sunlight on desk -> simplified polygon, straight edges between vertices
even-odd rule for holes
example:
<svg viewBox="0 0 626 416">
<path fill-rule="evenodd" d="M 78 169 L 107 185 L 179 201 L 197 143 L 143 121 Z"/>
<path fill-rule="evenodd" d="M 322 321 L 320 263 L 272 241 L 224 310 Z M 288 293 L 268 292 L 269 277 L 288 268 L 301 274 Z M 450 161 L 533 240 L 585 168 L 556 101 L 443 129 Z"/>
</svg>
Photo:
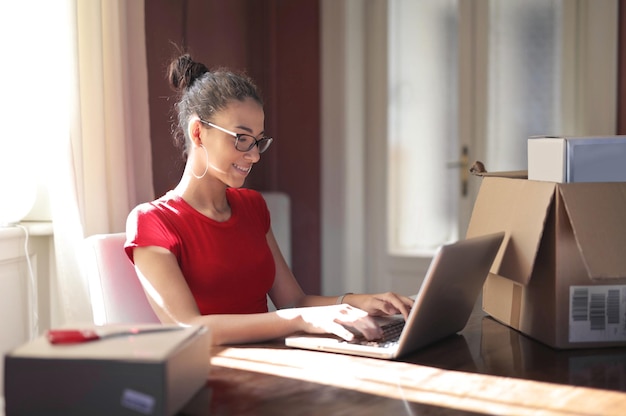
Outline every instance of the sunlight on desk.
<svg viewBox="0 0 626 416">
<path fill-rule="evenodd" d="M 212 368 L 209 382 L 226 389 L 228 383 L 238 391 L 229 395 L 233 399 L 242 392 L 252 393 L 257 405 L 276 406 L 291 402 L 291 397 L 325 397 L 326 409 L 340 409 L 341 413 L 366 410 L 373 414 L 386 414 L 390 409 L 405 414 L 449 415 L 453 414 L 544 415 L 620 415 L 626 407 L 626 398 L 621 379 L 613 381 L 612 385 L 591 388 L 597 380 L 583 380 L 584 385 L 560 384 L 563 361 L 582 353 L 551 350 L 478 313 L 457 339 L 450 339 L 416 354 L 404 362 L 373 359 L 287 348 L 280 341 L 261 345 L 250 345 L 212 348 Z M 506 354 L 506 348 L 518 349 L 517 342 L 523 342 L 525 350 L 535 358 L 539 366 L 547 365 L 539 357 L 546 358 L 560 368 L 546 366 L 541 372 L 527 364 L 514 363 L 508 358 L 505 366 L 492 374 L 494 354 Z M 618 371 L 626 365 L 623 350 L 600 350 L 599 355 L 613 357 L 607 371 Z M 564 377 L 577 378 L 574 371 Z M 318 405 L 317 400 L 309 405 Z"/>
<path fill-rule="evenodd" d="M 271 347 L 245 347 L 215 348 L 211 365 L 272 375 L 322 384 L 400 400 L 477 413 L 527 415 L 540 413 L 544 415 L 597 415 L 599 411 L 605 415 L 621 414 L 626 404 L 626 395 L 618 392 L 493 376 L 446 370 L 406 363 L 346 356 L 335 354 L 286 349 L 279 346 Z"/>
</svg>

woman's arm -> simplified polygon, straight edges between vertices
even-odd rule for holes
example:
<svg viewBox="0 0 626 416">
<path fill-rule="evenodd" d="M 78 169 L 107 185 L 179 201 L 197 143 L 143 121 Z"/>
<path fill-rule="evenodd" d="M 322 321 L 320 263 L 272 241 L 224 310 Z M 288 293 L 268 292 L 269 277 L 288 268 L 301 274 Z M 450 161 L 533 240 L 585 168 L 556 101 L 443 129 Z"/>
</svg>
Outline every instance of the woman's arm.
<svg viewBox="0 0 626 416">
<path fill-rule="evenodd" d="M 329 297 L 305 295 L 283 257 L 271 230 L 267 233 L 267 241 L 274 257 L 276 268 L 275 282 L 270 292 L 270 297 L 277 308 L 319 306 L 336 304 L 340 297 Z M 407 297 L 401 296 L 391 292 L 379 294 L 347 294 L 343 297 L 342 302 L 366 311 L 372 316 L 402 314 L 406 319 L 413 304 L 413 300 Z"/>
<path fill-rule="evenodd" d="M 164 323 L 175 323 L 181 325 L 203 325 L 210 328 L 214 345 L 257 342 L 286 336 L 300 331 L 312 333 L 332 333 L 349 340 L 354 335 L 341 324 L 351 326 L 362 332 L 366 337 L 372 339 L 380 336 L 380 329 L 365 312 L 347 305 L 339 305 L 323 308 L 300 308 L 288 309 L 270 313 L 235 315 L 201 315 L 190 290 L 184 278 L 174 255 L 166 249 L 154 246 L 135 248 L 133 253 L 136 270 L 149 300 L 158 318 Z"/>
<path fill-rule="evenodd" d="M 336 297 L 313 296 L 304 293 L 286 262 L 282 254 L 271 229 L 267 233 L 266 238 L 274 259 L 276 270 L 274 283 L 269 293 L 271 300 L 278 309 L 297 307 L 306 307 L 332 305 L 336 303 Z"/>
<path fill-rule="evenodd" d="M 278 337 L 299 330 L 297 321 L 280 319 L 274 314 L 234 315 L 212 315 L 204 316 L 200 314 L 194 298 L 173 254 L 164 248 L 153 246 L 135 248 L 133 254 L 136 269 L 147 296 L 158 318 L 164 323 L 173 323 L 183 325 L 204 325 L 211 329 L 213 344 L 219 344 L 260 341 Z"/>
</svg>

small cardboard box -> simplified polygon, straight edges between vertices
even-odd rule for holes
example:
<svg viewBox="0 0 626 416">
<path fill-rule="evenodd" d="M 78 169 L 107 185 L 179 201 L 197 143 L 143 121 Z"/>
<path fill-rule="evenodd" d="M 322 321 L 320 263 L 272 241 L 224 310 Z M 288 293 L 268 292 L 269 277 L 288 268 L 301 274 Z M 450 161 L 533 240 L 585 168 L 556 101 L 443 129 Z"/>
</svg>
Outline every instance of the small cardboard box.
<svg viewBox="0 0 626 416">
<path fill-rule="evenodd" d="M 176 328 L 169 331 L 110 337 L 78 344 L 51 345 L 44 335 L 12 351 L 5 356 L 5 404 L 7 416 L 32 414 L 61 415 L 173 415 L 185 405 L 206 383 L 209 373 L 210 347 L 210 335 L 205 327 Z M 143 328 L 149 325 L 139 325 L 132 328 Z"/>
<path fill-rule="evenodd" d="M 550 346 L 557 348 L 582 348 L 626 345 L 626 183 L 580 183 L 560 184 L 487 174 L 483 177 L 466 236 L 471 237 L 506 230 L 505 241 L 495 261 L 483 289 L 483 309 L 494 318 Z"/>
<path fill-rule="evenodd" d="M 528 157 L 528 179 L 548 181 L 561 183 L 584 182 L 621 182 L 626 181 L 626 136 L 580 137 L 563 137 L 533 136 L 527 141 Z"/>
</svg>

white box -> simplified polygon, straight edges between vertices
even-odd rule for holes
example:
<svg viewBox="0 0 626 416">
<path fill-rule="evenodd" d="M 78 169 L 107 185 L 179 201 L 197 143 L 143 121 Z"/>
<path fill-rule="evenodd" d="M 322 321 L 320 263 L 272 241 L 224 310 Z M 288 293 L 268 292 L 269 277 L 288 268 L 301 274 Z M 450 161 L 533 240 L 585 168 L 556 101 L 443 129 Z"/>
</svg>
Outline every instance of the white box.
<svg viewBox="0 0 626 416">
<path fill-rule="evenodd" d="M 570 137 L 535 136 L 528 139 L 528 179 L 561 183 L 580 182 L 626 182 L 626 136 Z"/>
<path fill-rule="evenodd" d="M 206 384 L 209 373 L 210 357 L 210 335 L 206 328 L 197 326 L 177 329 L 170 331 L 111 337 L 79 344 L 51 345 L 45 335 L 17 348 L 5 356 L 5 404 L 7 416 L 28 414 L 67 415 L 174 415 Z M 156 325 L 136 325 L 132 328 L 152 327 Z M 114 325 L 123 329 L 129 325 Z"/>
</svg>

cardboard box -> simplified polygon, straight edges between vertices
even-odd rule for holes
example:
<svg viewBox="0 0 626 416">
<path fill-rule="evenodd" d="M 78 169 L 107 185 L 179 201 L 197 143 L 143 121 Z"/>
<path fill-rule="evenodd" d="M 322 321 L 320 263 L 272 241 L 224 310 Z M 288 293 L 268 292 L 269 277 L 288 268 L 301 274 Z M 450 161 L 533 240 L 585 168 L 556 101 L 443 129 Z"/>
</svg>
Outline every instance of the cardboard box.
<svg viewBox="0 0 626 416">
<path fill-rule="evenodd" d="M 580 137 L 558 137 L 536 136 L 530 138 L 527 143 L 528 151 L 528 179 L 548 181 L 562 183 L 585 182 L 621 182 L 626 181 L 626 136 Z"/>
<path fill-rule="evenodd" d="M 111 337 L 79 344 L 51 345 L 44 335 L 8 353 L 5 358 L 5 403 L 7 416 L 28 414 L 67 415 L 173 415 L 206 384 L 209 373 L 210 347 L 210 335 L 205 327 L 188 327 L 165 332 L 156 332 L 137 335 Z M 134 326 L 142 328 L 150 325 Z"/>
<path fill-rule="evenodd" d="M 496 174 L 488 174 L 483 177 L 466 236 L 471 237 L 506 230 L 505 241 L 496 259 L 483 289 L 483 309 L 494 318 L 550 346 L 557 348 L 582 348 L 626 345 L 626 183 L 576 183 L 564 184 L 505 177 L 500 177 Z"/>
</svg>

